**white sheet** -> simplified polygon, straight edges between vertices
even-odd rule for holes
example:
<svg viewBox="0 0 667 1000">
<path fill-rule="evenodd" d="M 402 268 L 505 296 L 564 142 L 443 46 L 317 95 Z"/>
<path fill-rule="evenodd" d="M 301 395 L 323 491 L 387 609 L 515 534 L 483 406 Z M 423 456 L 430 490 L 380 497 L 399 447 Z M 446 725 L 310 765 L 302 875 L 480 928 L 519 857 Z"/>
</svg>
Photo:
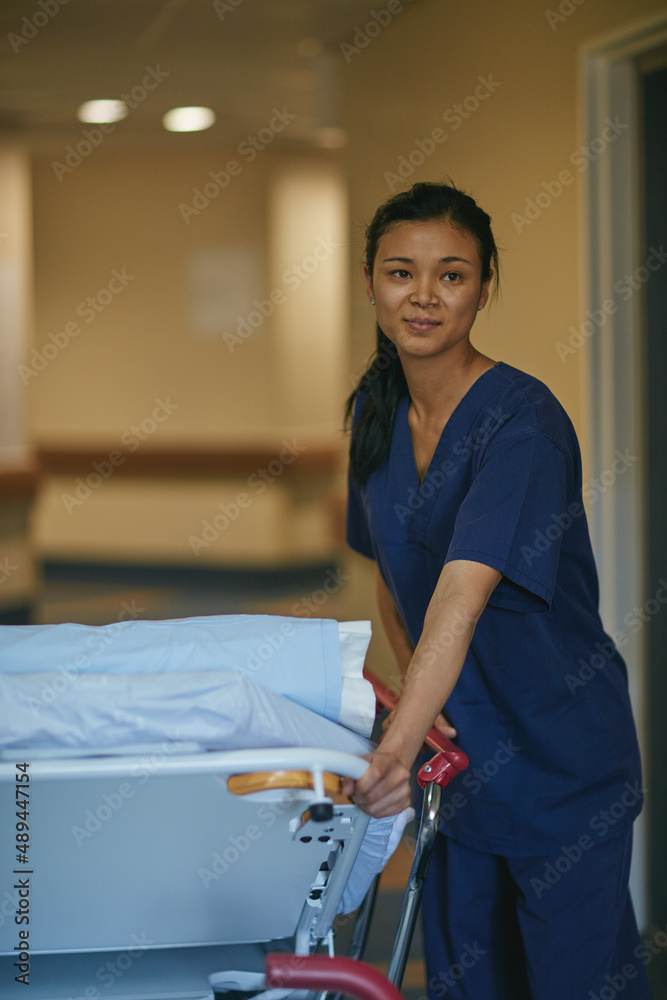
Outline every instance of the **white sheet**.
<svg viewBox="0 0 667 1000">
<path fill-rule="evenodd" d="M 170 741 L 175 752 L 181 744 L 194 744 L 204 749 L 224 750 L 289 746 L 328 747 L 362 755 L 370 751 L 368 740 L 324 718 L 247 677 L 230 670 L 210 670 L 198 672 L 159 674 L 81 674 L 71 686 L 45 706 L 41 696 L 53 682 L 53 673 L 0 674 L 0 701 L 4 716 L 0 730 L 0 748 L 3 757 L 18 750 L 70 749 L 101 752 L 117 752 L 121 748 Z"/>
<path fill-rule="evenodd" d="M 32 685 L 33 707 L 43 715 L 67 691 L 67 700 L 78 698 L 79 681 L 92 675 L 160 674 L 165 691 L 173 682 L 178 695 L 182 696 L 183 684 L 167 679 L 166 675 L 225 670 L 250 678 L 329 719 L 369 736 L 375 716 L 375 702 L 372 687 L 362 676 L 363 664 L 371 633 L 369 621 L 340 623 L 330 619 L 304 619 L 265 615 L 226 615 L 159 621 L 124 621 L 102 626 L 89 626 L 72 623 L 31 626 L 0 626 L 0 675 L 41 674 L 41 685 Z"/>
</svg>

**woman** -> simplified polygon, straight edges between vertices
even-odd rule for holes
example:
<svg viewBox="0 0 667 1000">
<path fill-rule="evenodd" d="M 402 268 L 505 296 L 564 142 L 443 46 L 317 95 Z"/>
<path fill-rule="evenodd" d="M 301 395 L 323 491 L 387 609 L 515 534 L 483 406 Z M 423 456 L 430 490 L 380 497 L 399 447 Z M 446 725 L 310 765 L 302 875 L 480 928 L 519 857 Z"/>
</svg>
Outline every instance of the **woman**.
<svg viewBox="0 0 667 1000">
<path fill-rule="evenodd" d="M 431 725 L 459 738 L 471 765 L 441 807 L 440 828 L 423 902 L 429 996 L 497 1000 L 610 1000 L 622 987 L 624 1000 L 649 997 L 644 966 L 633 952 L 640 943 L 628 888 L 632 822 L 642 807 L 640 764 L 623 660 L 603 629 L 597 610 L 598 584 L 582 501 L 581 459 L 574 430 L 563 408 L 541 382 L 476 350 L 469 341 L 475 317 L 486 305 L 498 271 L 498 255 L 488 217 L 471 198 L 450 185 L 418 184 L 383 203 L 368 227 L 364 274 L 377 321 L 378 352 L 348 403 L 348 418 L 353 411 L 347 541 L 355 550 L 377 561 L 378 607 L 405 683 L 390 725 L 363 778 L 345 789 L 374 817 L 394 814 L 409 802 L 409 771 Z"/>
</svg>

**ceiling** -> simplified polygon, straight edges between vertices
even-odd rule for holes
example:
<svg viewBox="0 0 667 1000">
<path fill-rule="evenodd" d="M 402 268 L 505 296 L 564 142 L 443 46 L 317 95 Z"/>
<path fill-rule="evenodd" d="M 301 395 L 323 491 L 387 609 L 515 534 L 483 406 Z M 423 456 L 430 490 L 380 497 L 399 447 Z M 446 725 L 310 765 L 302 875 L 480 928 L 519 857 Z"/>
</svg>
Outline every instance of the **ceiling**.
<svg viewBox="0 0 667 1000">
<path fill-rule="evenodd" d="M 274 107 L 296 116 L 280 137 L 280 142 L 321 145 L 321 127 L 338 125 L 338 86 L 347 65 L 339 43 L 352 43 L 356 27 L 369 21 L 370 0 L 67 0 L 0 0 L 0 133 L 18 135 L 33 148 L 51 147 L 81 135 L 83 127 L 75 118 L 77 108 L 85 99 L 118 98 L 133 91 L 135 100 L 127 118 L 116 126 L 114 144 L 172 143 L 212 141 L 234 143 L 270 124 Z M 165 133 L 160 118 L 169 107 L 205 104 L 217 113 L 216 125 L 197 136 Z M 152 68 L 149 90 L 141 83 Z"/>
</svg>

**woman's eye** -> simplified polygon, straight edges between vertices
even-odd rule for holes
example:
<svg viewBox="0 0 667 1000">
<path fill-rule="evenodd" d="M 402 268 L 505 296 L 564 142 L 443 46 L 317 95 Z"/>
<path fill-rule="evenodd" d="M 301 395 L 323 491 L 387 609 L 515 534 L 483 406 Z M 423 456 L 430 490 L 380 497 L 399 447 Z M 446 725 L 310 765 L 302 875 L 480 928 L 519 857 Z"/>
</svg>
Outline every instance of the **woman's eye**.
<svg viewBox="0 0 667 1000">
<path fill-rule="evenodd" d="M 397 269 L 390 273 L 400 278 L 409 277 L 409 273 L 407 270 L 403 269 Z"/>
<path fill-rule="evenodd" d="M 450 271 L 452 272 L 448 272 L 443 276 L 449 281 L 455 281 L 461 276 L 456 272 Z"/>
</svg>

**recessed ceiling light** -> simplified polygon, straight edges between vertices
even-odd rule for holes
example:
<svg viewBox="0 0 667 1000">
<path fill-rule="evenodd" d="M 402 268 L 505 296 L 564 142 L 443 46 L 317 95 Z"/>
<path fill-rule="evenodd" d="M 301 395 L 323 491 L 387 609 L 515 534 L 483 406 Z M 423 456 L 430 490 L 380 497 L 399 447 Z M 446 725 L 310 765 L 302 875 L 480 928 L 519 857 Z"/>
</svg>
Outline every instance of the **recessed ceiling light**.
<svg viewBox="0 0 667 1000">
<path fill-rule="evenodd" d="M 117 100 L 92 100 L 84 103 L 80 106 L 77 112 L 77 116 L 80 121 L 88 123 L 110 123 L 119 121 L 125 118 L 129 112 L 127 106 L 123 101 Z"/>
<path fill-rule="evenodd" d="M 174 132 L 188 132 L 204 130 L 212 126 L 217 118 L 212 108 L 189 106 L 171 109 L 163 117 L 162 122 L 165 129 Z"/>
</svg>

